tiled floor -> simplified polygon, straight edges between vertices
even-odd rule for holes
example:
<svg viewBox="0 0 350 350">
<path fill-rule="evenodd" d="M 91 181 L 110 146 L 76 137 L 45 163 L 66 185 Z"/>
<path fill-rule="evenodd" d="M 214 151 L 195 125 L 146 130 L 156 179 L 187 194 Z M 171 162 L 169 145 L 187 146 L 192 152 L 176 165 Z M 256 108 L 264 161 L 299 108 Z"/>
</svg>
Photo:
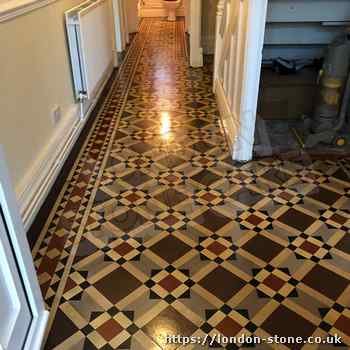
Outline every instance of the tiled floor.
<svg viewBox="0 0 350 350">
<path fill-rule="evenodd" d="M 231 161 L 219 124 L 219 118 L 214 96 L 211 91 L 211 72 L 207 69 L 189 69 L 187 63 L 183 21 L 173 23 L 155 19 L 144 21 L 90 135 L 33 251 L 42 290 L 51 313 L 50 332 L 45 349 L 73 350 L 108 349 L 156 350 L 178 348 L 165 343 L 165 334 L 198 335 L 212 334 L 235 335 L 242 334 L 296 336 L 339 334 L 350 347 L 350 168 L 348 160 L 334 161 L 293 161 L 268 159 L 239 166 Z M 255 345 L 257 349 L 288 349 L 280 345 Z M 205 349 L 197 344 L 183 349 Z M 320 349 L 333 349 L 333 345 L 323 345 Z M 305 345 L 304 349 L 317 349 Z M 301 349 L 295 344 L 291 349 Z"/>
</svg>

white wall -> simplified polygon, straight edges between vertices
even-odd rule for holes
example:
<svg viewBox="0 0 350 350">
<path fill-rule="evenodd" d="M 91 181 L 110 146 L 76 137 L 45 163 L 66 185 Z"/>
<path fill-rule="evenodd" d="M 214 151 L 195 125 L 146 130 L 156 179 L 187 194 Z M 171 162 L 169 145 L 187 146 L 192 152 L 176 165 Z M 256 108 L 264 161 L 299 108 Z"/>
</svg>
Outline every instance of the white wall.
<svg viewBox="0 0 350 350">
<path fill-rule="evenodd" d="M 0 63 L 0 143 L 4 148 L 10 171 L 11 176 L 17 195 L 21 202 L 20 207 L 24 206 L 24 200 L 34 201 L 29 198 L 29 192 L 37 191 L 38 177 L 43 175 L 52 152 L 59 152 L 66 146 L 59 141 L 65 141 L 67 132 L 73 132 L 74 124 L 78 119 L 78 107 L 74 100 L 69 59 L 66 41 L 64 18 L 64 11 L 82 2 L 78 0 L 61 0 L 5 22 L 0 23 L 0 40 L 1 44 Z M 60 105 L 62 113 L 62 118 L 56 127 L 51 120 L 51 113 L 55 105 Z"/>
<path fill-rule="evenodd" d="M 4 146 L 14 184 L 18 186 L 21 180 L 45 146 L 55 130 L 50 119 L 51 110 L 56 104 L 60 105 L 64 117 L 75 104 L 73 94 L 64 27 L 63 12 L 80 2 L 75 0 L 63 0 L 0 24 L 0 33 L 1 51 L 0 60 L 1 78 L 0 82 L 1 92 L 0 96 L 1 116 L 0 141 Z"/>
</svg>

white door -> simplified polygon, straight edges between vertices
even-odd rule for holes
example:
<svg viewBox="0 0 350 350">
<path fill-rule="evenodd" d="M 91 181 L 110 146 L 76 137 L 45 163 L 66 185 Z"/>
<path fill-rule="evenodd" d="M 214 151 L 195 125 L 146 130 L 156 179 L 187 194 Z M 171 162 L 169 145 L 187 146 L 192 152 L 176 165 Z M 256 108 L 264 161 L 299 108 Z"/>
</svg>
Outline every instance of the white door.
<svg viewBox="0 0 350 350">
<path fill-rule="evenodd" d="M 252 158 L 255 124 L 263 48 L 268 0 L 219 0 L 217 12 L 216 41 L 214 76 L 214 88 L 217 98 L 223 126 L 230 146 L 233 159 L 239 161 L 247 161 Z"/>
<path fill-rule="evenodd" d="M 6 165 L 1 146 L 0 149 L 0 350 L 37 350 L 41 349 L 49 314 L 45 309 L 34 266 L 33 261 L 21 218 L 19 212 L 17 203 Z"/>
<path fill-rule="evenodd" d="M 5 221 L 2 208 L 0 206 L 0 313 L 1 317 L 0 326 L 0 349 L 7 350 L 16 350 L 23 349 L 32 320 L 32 316 L 25 290 L 23 282 L 20 275 L 9 237 L 9 230 Z"/>
</svg>

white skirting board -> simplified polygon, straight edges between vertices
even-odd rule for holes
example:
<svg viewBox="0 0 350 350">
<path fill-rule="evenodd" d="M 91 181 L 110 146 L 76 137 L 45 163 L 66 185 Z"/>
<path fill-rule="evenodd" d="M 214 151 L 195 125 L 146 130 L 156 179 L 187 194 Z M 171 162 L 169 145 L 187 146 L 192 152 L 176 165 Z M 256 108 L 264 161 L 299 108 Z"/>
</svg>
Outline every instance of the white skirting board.
<svg viewBox="0 0 350 350">
<path fill-rule="evenodd" d="M 113 61 L 107 71 L 96 97 L 92 100 L 90 105 L 83 118 L 81 116 L 80 104 L 73 105 L 66 116 L 62 118 L 62 123 L 58 125 L 55 134 L 51 137 L 49 142 L 37 158 L 33 165 L 24 176 L 23 179 L 16 188 L 16 194 L 25 230 L 28 231 L 58 176 L 63 166 L 89 117 L 101 94 L 105 85 L 110 77 L 113 69 Z"/>
</svg>

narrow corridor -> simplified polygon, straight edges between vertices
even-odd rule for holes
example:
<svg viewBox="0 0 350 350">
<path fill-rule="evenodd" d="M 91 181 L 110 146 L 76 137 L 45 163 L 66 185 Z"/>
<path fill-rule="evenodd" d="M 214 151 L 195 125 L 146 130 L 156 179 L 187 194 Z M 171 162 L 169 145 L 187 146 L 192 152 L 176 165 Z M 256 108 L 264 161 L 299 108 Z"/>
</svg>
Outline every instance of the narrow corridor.
<svg viewBox="0 0 350 350">
<path fill-rule="evenodd" d="M 268 159 L 237 166 L 232 162 L 219 123 L 219 116 L 213 94 L 210 65 L 203 69 L 188 68 L 184 23 L 181 19 L 174 23 L 158 19 L 144 19 L 86 142 L 34 249 L 33 254 L 45 300 L 51 311 L 50 332 L 45 349 L 74 350 L 108 349 L 159 350 L 177 349 L 181 346 L 166 343 L 166 335 L 199 336 L 221 334 L 226 336 L 255 335 L 264 338 L 270 335 L 307 337 L 340 334 L 344 344 L 350 345 L 350 167 L 347 161 L 306 160 L 298 162 Z M 220 345 L 214 342 L 210 349 L 234 349 L 250 345 Z M 209 349 L 209 345 L 194 344 L 183 349 Z M 302 349 L 302 344 L 287 347 L 273 345 L 275 349 Z M 272 349 L 272 345 L 260 344 L 255 349 Z M 320 349 L 333 349 L 335 345 L 322 345 Z"/>
</svg>

